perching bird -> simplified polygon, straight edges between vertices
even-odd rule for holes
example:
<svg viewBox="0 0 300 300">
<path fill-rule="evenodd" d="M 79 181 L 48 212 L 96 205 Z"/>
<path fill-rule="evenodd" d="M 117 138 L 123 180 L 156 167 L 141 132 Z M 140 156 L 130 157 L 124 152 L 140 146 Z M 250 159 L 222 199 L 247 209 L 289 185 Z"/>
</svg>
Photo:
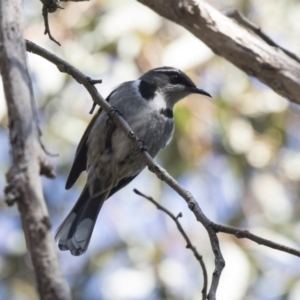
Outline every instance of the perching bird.
<svg viewBox="0 0 300 300">
<path fill-rule="evenodd" d="M 100 109 L 88 126 L 78 146 L 70 173 L 66 183 L 66 189 L 70 189 L 78 178 L 82 171 L 87 170 L 87 182 L 78 200 L 72 210 L 58 229 L 55 237 L 60 250 L 69 250 L 72 255 L 81 255 L 86 251 L 100 210 L 105 200 L 124 187 L 130 182 L 146 167 L 139 150 L 129 139 L 113 122 L 106 113 Z M 117 87 L 107 98 L 110 104 L 115 107 L 144 144 L 150 155 L 154 158 L 161 149 L 165 147 L 171 139 L 174 130 L 173 113 L 173 107 L 177 102 L 190 94 L 201 94 L 211 97 L 208 93 L 198 88 L 187 75 L 178 69 L 170 67 L 161 67 L 149 71 L 142 76 L 138 80 L 125 82 Z"/>
</svg>

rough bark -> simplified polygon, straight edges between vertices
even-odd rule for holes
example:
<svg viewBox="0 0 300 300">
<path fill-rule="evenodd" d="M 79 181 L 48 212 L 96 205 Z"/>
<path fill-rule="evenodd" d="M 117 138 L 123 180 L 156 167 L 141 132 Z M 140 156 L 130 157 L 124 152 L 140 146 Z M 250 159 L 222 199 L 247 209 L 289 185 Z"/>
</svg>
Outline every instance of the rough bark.
<svg viewBox="0 0 300 300">
<path fill-rule="evenodd" d="M 217 54 L 223 57 L 244 71 L 250 76 L 254 76 L 267 85 L 280 95 L 287 98 L 291 101 L 300 104 L 300 64 L 296 61 L 277 48 L 271 47 L 263 41 L 246 30 L 227 17 L 223 15 L 215 9 L 203 1 L 187 0 L 137 0 L 141 3 L 147 6 L 162 16 L 184 27 L 201 40 Z"/>
<path fill-rule="evenodd" d="M 34 100 L 30 76 L 27 68 L 25 44 L 22 34 L 23 30 L 22 19 L 22 0 L 1 0 L 0 5 L 0 67 L 8 110 L 12 161 L 12 166 L 7 175 L 8 184 L 5 190 L 6 199 L 9 204 L 17 203 L 20 213 L 28 249 L 29 249 L 37 280 L 39 294 L 41 299 L 54 300 L 65 300 L 70 299 L 70 294 L 60 269 L 51 231 L 51 225 L 43 196 L 40 174 L 42 173 L 50 177 L 54 175 L 52 166 L 48 163 L 41 145 L 36 106 Z"/>
</svg>

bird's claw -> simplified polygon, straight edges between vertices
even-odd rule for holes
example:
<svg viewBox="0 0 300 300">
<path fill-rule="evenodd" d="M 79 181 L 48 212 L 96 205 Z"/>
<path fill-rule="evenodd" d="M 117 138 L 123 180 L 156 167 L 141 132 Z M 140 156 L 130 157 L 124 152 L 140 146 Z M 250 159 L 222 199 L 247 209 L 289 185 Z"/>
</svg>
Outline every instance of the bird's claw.
<svg viewBox="0 0 300 300">
<path fill-rule="evenodd" d="M 112 118 L 114 115 L 118 115 L 122 116 L 121 112 L 114 106 L 111 106 L 109 110 L 109 114 Z"/>
<path fill-rule="evenodd" d="M 147 146 L 144 140 L 139 139 L 138 141 L 139 145 L 139 147 L 140 151 L 145 152 L 148 150 Z"/>
</svg>

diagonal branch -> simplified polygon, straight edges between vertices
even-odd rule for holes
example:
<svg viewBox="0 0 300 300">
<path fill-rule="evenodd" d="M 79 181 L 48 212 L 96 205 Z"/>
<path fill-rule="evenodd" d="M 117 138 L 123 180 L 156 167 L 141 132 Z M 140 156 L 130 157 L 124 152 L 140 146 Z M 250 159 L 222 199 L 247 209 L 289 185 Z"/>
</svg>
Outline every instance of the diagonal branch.
<svg viewBox="0 0 300 300">
<path fill-rule="evenodd" d="M 214 223 L 209 219 L 205 215 L 198 204 L 190 193 L 180 186 L 175 179 L 171 176 L 160 166 L 156 164 L 152 158 L 141 145 L 141 143 L 136 135 L 122 117 L 118 113 L 98 92 L 91 81 L 92 80 L 68 63 L 46 50 L 27 40 L 26 42 L 27 51 L 38 55 L 46 59 L 56 65 L 61 72 L 64 72 L 72 76 L 78 83 L 83 84 L 91 96 L 94 102 L 100 106 L 112 119 L 115 123 L 132 141 L 140 150 L 144 160 L 150 171 L 156 174 L 157 177 L 168 184 L 174 190 L 187 202 L 189 208 L 194 214 L 196 218 L 205 228 L 208 234 L 213 252 L 215 257 L 215 268 L 212 276 L 212 280 L 207 299 L 212 300 L 216 299 L 216 293 L 222 271 L 225 265 L 225 262 L 222 255 L 217 234 L 218 232 L 222 232 L 234 235 L 239 238 L 246 238 L 263 245 L 300 257 L 300 251 L 264 239 L 242 230 L 228 227 Z"/>
<path fill-rule="evenodd" d="M 238 22 L 238 23 L 244 27 L 249 29 L 253 32 L 263 40 L 269 45 L 278 48 L 284 52 L 286 54 L 295 60 L 299 63 L 300 63 L 300 58 L 296 55 L 288 50 L 282 47 L 276 43 L 267 35 L 261 30 L 261 28 L 250 21 L 237 10 L 235 9 L 230 9 L 226 11 L 225 15 L 233 19 Z"/>
<path fill-rule="evenodd" d="M 245 238 L 253 241 L 260 245 L 263 245 L 267 247 L 287 253 L 296 256 L 300 257 L 300 251 L 280 244 L 274 242 L 260 237 L 256 235 L 255 235 L 248 231 L 230 227 L 214 223 L 210 224 L 214 229 L 217 232 L 221 232 L 233 235 L 239 239 Z"/>
<path fill-rule="evenodd" d="M 38 125 L 37 110 L 35 104 L 30 76 L 27 68 L 25 44 L 23 36 L 22 11 L 22 0 L 1 0 L 0 5 L 0 68 L 8 110 L 9 122 L 9 130 L 11 147 L 12 165 L 6 176 L 8 184 L 5 190 L 7 204 L 17 203 L 21 218 L 27 246 L 30 253 L 37 281 L 40 298 L 44 300 L 70 300 L 70 292 L 63 277 L 60 269 L 51 231 L 51 225 L 43 195 L 40 173 L 53 177 L 53 168 L 47 159 L 40 142 L 40 133 Z"/>
<path fill-rule="evenodd" d="M 162 16 L 185 28 L 201 40 L 217 54 L 223 57 L 248 74 L 255 77 L 267 85 L 280 95 L 287 98 L 291 101 L 300 104 L 300 64 L 278 48 L 271 47 L 263 41 L 222 14 L 205 2 L 200 0 L 137 0 Z"/>
<path fill-rule="evenodd" d="M 153 203 L 157 208 L 158 209 L 164 212 L 172 218 L 176 224 L 177 227 L 180 233 L 181 233 L 187 244 L 186 248 L 190 249 L 193 253 L 196 259 L 200 264 L 202 270 L 203 278 L 203 279 L 202 300 L 205 300 L 207 295 L 207 273 L 204 261 L 203 260 L 202 255 L 200 255 L 195 247 L 194 247 L 189 238 L 182 227 L 181 224 L 178 219 L 183 216 L 180 212 L 177 217 L 174 215 L 168 210 L 163 206 L 156 201 L 151 197 L 145 195 L 139 191 L 135 189 L 134 188 L 134 192 L 138 195 L 145 198 L 146 199 Z"/>
<path fill-rule="evenodd" d="M 90 82 L 90 78 L 85 75 L 71 65 L 55 55 L 44 49 L 29 41 L 26 41 L 26 45 L 27 51 L 41 56 L 56 65 L 60 71 L 71 75 L 74 79 L 85 87 L 91 96 L 94 102 L 96 102 L 110 117 L 121 130 L 130 138 L 137 148 L 141 149 L 141 154 L 143 157 L 145 163 L 151 172 L 155 173 L 158 178 L 165 182 L 177 192 L 187 203 L 189 208 L 194 214 L 197 220 L 203 224 L 207 231 L 209 236 L 211 245 L 215 258 L 215 268 L 210 289 L 208 296 L 208 299 L 212 300 L 216 298 L 216 291 L 218 286 L 221 273 L 225 265 L 225 262 L 222 255 L 217 234 L 211 226 L 211 222 L 205 215 L 191 193 L 182 188 L 173 177 L 169 175 L 165 169 L 155 163 L 151 156 L 141 147 L 141 143 L 136 135 L 132 130 L 124 119 L 118 113 L 98 92 L 94 85 Z"/>
</svg>

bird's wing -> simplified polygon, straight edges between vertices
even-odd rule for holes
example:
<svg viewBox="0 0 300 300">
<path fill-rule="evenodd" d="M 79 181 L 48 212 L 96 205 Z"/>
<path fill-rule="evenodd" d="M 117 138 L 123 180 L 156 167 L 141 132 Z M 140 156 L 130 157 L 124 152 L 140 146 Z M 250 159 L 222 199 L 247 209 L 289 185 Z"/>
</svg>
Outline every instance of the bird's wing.
<svg viewBox="0 0 300 300">
<path fill-rule="evenodd" d="M 109 195 L 108 193 L 107 199 L 113 195 L 115 193 L 124 187 L 132 181 L 140 172 L 135 175 L 130 177 L 123 178 L 116 186 L 111 189 Z"/>
<path fill-rule="evenodd" d="M 98 111 L 94 116 L 89 124 L 82 137 L 77 148 L 73 164 L 70 171 L 66 184 L 65 188 L 70 189 L 76 181 L 82 172 L 86 170 L 87 164 L 87 155 L 88 147 L 87 143 L 88 137 L 95 122 L 100 115 L 101 111 L 102 111 L 101 106 Z M 110 99 L 115 90 L 113 90 L 106 99 L 108 103 Z"/>
<path fill-rule="evenodd" d="M 93 126 L 95 122 L 99 116 L 101 112 L 101 107 L 96 114 L 95 114 L 84 133 L 81 139 L 77 148 L 73 164 L 70 171 L 66 184 L 65 188 L 70 189 L 84 170 L 86 170 L 87 162 L 87 152 L 88 148 L 87 143 L 88 137 Z"/>
</svg>

